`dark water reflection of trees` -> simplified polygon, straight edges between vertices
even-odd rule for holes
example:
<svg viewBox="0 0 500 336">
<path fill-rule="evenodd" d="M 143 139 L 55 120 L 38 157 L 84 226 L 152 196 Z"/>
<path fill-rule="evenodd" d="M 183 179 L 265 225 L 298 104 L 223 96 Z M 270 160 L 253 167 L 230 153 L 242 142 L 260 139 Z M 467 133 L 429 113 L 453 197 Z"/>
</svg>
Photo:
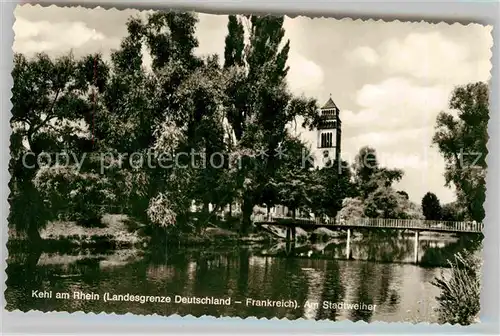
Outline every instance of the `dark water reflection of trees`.
<svg viewBox="0 0 500 336">
<path fill-rule="evenodd" d="M 176 313 L 182 315 L 191 314 L 197 316 L 205 315 L 220 316 L 298 318 L 341 320 L 345 319 L 371 321 L 403 321 L 409 319 L 425 321 L 435 321 L 436 317 L 431 308 L 436 306 L 435 297 L 439 293 L 429 282 L 445 265 L 445 256 L 472 245 L 470 238 L 436 244 L 424 239 L 420 242 L 421 260 L 427 268 L 406 263 L 412 256 L 414 249 L 412 238 L 370 236 L 351 242 L 353 260 L 345 260 L 346 241 L 340 240 L 313 245 L 297 246 L 292 251 L 279 247 L 272 249 L 236 247 L 212 249 L 176 249 L 146 254 L 126 262 L 117 263 L 109 262 L 113 255 L 88 253 L 83 259 L 74 254 L 43 254 L 38 265 L 28 265 L 25 258 L 15 258 L 16 250 L 10 251 L 6 297 L 8 310 L 79 311 L 105 312 L 168 315 Z M 106 292 L 118 294 L 204 296 L 228 297 L 243 303 L 229 306 L 190 305 L 157 303 L 115 302 L 44 299 L 31 298 L 31 293 L 33 289 L 63 292 L 81 291 L 102 294 Z M 298 300 L 299 308 L 245 306 L 246 298 L 280 300 Z M 322 306 L 322 301 L 339 302 L 353 302 L 378 305 L 375 310 L 353 310 L 326 308 Z M 305 300 L 320 303 L 316 308 L 304 307 Z M 264 255 L 264 251 L 273 251 L 273 255 Z"/>
</svg>

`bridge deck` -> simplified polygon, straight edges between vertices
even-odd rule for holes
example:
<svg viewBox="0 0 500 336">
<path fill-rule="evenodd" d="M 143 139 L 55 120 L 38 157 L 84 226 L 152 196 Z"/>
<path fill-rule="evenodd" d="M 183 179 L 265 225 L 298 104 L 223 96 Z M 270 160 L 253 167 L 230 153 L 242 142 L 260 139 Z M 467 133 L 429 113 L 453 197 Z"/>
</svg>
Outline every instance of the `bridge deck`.
<svg viewBox="0 0 500 336">
<path fill-rule="evenodd" d="M 259 215 L 254 217 L 253 221 L 258 225 L 266 225 L 292 227 L 300 227 L 306 229 L 311 229 L 323 227 L 326 228 L 369 228 L 411 230 L 442 232 L 458 232 L 481 233 L 483 228 L 483 224 L 475 222 L 429 221 L 431 220 L 407 219 L 392 219 L 370 218 L 358 218 L 347 221 L 334 220 L 327 220 L 319 218 L 314 219 L 306 218 L 298 218 L 271 216 Z"/>
</svg>

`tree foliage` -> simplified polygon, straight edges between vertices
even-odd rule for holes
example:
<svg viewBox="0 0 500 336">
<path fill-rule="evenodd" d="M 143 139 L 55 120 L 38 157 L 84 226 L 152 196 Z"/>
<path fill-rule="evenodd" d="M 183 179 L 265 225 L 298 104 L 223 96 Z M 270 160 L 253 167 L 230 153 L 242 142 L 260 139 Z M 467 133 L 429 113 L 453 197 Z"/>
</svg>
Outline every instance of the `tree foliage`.
<svg viewBox="0 0 500 336">
<path fill-rule="evenodd" d="M 286 64 L 289 50 L 289 41 L 284 41 L 283 17 L 249 15 L 229 18 L 225 50 L 226 59 L 225 67 L 228 78 L 227 95 L 227 119 L 234 133 L 237 152 L 249 154 L 244 160 L 236 178 L 240 183 L 238 187 L 243 198 L 242 211 L 243 215 L 241 229 L 242 234 L 249 230 L 250 218 L 254 205 L 261 203 L 272 203 L 274 196 L 267 181 L 271 181 L 282 163 L 275 155 L 276 151 L 284 141 L 287 135 L 286 126 L 298 116 L 313 114 L 316 110 L 315 100 L 307 100 L 293 97 L 287 88 L 286 79 L 288 68 Z M 294 188 L 298 197 L 303 183 L 298 183 Z M 246 43 L 244 39 L 244 30 L 245 24 L 250 40 Z M 258 157 L 257 154 L 263 151 L 267 153 L 268 157 Z"/>
<path fill-rule="evenodd" d="M 363 202 L 360 198 L 356 197 L 350 197 L 344 199 L 342 203 L 342 207 L 339 213 L 339 218 L 342 222 L 358 218 L 362 218 L 365 217 L 364 212 L 364 206 Z"/>
<path fill-rule="evenodd" d="M 422 210 L 424 215 L 427 220 L 440 220 L 442 216 L 442 212 L 441 207 L 439 200 L 436 195 L 430 192 L 427 192 L 422 199 Z"/>
<path fill-rule="evenodd" d="M 36 229 L 49 219 L 80 220 L 97 220 L 103 213 L 120 212 L 162 228 L 194 226 L 190 218 L 193 204 L 201 204 L 207 219 L 227 204 L 240 203 L 242 215 L 239 231 L 245 234 L 250 228 L 250 218 L 255 205 L 283 205 L 292 210 L 333 218 L 338 215 L 395 218 L 419 218 L 421 211 L 404 192 L 395 190 L 393 184 L 402 178 L 402 170 L 380 167 L 374 148 L 362 147 L 351 169 L 346 162 L 328 164 L 319 170 L 306 159 L 312 152 L 304 143 L 290 134 L 288 127 L 300 117 L 304 127 L 314 128 L 319 121 L 316 100 L 292 95 L 287 85 L 289 41 L 285 39 L 284 18 L 275 16 L 229 16 L 223 65 L 217 55 L 197 56 L 194 49 L 199 45 L 195 35 L 197 17 L 191 13 L 154 12 L 145 19 L 134 17 L 127 22 L 127 34 L 106 64 L 98 54 L 76 60 L 70 55 L 54 60 L 42 54 L 30 60 L 17 54 L 14 71 L 12 157 L 11 205 L 18 222 L 26 223 L 25 216 L 20 210 L 30 198 L 37 202 L 37 217 L 32 220 Z M 69 163 L 73 170 L 56 167 L 25 169 L 20 159 L 28 149 L 38 154 L 42 151 L 76 153 Z M 151 64 L 144 64 L 144 53 L 149 53 Z M 197 230 L 208 221 L 196 221 Z M 78 166 L 78 158 L 87 155 L 82 165 Z"/>
<path fill-rule="evenodd" d="M 38 229 L 43 226 L 50 217 L 50 212 L 47 208 L 46 200 L 32 182 L 39 169 L 39 161 L 34 158 L 43 153 L 50 155 L 50 160 L 55 160 L 53 153 L 70 151 L 78 155 L 93 148 L 85 122 L 91 117 L 93 105 L 93 93 L 104 90 L 106 82 L 95 78 L 96 72 L 106 75 L 108 70 L 100 55 L 91 55 L 77 60 L 70 54 L 53 60 L 44 54 L 37 54 L 31 60 L 20 54 L 16 54 L 14 58 L 12 98 L 12 116 L 10 121 L 13 131 L 11 138 L 11 158 L 9 169 L 11 175 L 9 200 L 11 207 L 9 222 L 19 230 L 28 230 L 31 239 L 39 239 Z M 26 214 L 25 204 L 31 204 L 31 208 L 36 210 L 32 215 Z"/>
<path fill-rule="evenodd" d="M 456 87 L 449 102 L 449 108 L 455 112 L 457 116 L 451 113 L 442 112 L 437 116 L 436 129 L 433 141 L 438 147 L 446 162 L 445 178 L 447 185 L 452 184 L 456 187 L 457 199 L 463 208 L 467 210 L 467 218 L 481 222 L 485 217 L 483 204 L 485 199 L 486 183 L 485 185 L 487 145 L 488 136 L 487 131 L 487 126 L 489 118 L 489 91 L 487 83 L 479 82 Z"/>
<path fill-rule="evenodd" d="M 372 218 L 399 218 L 403 219 L 416 218 L 421 218 L 421 209 L 415 204 L 410 201 L 407 192 L 395 191 L 393 184 L 401 179 L 403 175 L 403 171 L 399 169 L 391 169 L 380 166 L 375 149 L 366 146 L 360 149 L 353 165 L 354 174 L 353 178 L 358 194 L 359 201 L 363 206 L 363 212 L 364 216 Z"/>
<path fill-rule="evenodd" d="M 33 183 L 40 192 L 54 219 L 63 220 L 75 220 L 83 224 L 92 225 L 99 224 L 101 216 L 106 213 L 106 205 L 118 196 L 113 193 L 116 189 L 112 188 L 112 181 L 95 173 L 82 173 L 73 167 L 55 167 L 43 168 L 39 169 Z"/>
<path fill-rule="evenodd" d="M 233 66 L 244 66 L 243 53 L 245 45 L 244 42 L 244 29 L 243 25 L 238 17 L 234 15 L 229 15 L 228 20 L 228 34 L 225 39 L 224 66 L 226 68 Z"/>
<path fill-rule="evenodd" d="M 273 196 L 266 195 L 268 199 L 272 197 L 276 197 L 276 203 L 286 206 L 292 211 L 294 218 L 298 209 L 307 210 L 311 210 L 312 200 L 311 186 L 314 182 L 311 172 L 312 167 L 309 163 L 302 160 L 303 156 L 309 154 L 309 149 L 300 139 L 289 137 L 282 143 L 281 147 L 286 154 L 283 158 L 279 168 L 270 181 L 270 187 L 265 190 Z"/>
<path fill-rule="evenodd" d="M 450 202 L 452 203 L 444 204 L 441 208 L 441 219 L 444 221 L 462 221 L 464 220 L 466 216 L 466 212 L 462 206 L 457 202 Z"/>
<path fill-rule="evenodd" d="M 334 219 L 342 208 L 344 199 L 356 196 L 357 195 L 356 186 L 352 181 L 352 176 L 347 162 L 343 161 L 340 164 L 340 171 L 336 160 L 332 162 L 327 162 L 325 166 L 314 171 L 315 181 L 315 187 L 312 191 L 314 201 L 313 204 L 313 211 L 319 215 L 325 215 Z"/>
</svg>

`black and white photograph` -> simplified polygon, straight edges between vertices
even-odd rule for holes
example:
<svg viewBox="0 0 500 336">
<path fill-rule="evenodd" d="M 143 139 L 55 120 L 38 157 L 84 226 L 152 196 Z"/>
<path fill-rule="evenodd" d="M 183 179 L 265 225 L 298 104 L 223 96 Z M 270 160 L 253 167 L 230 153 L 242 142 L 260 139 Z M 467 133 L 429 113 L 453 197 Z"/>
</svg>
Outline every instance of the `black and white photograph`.
<svg viewBox="0 0 500 336">
<path fill-rule="evenodd" d="M 426 323 L 468 325 L 479 323 L 486 191 L 492 27 L 476 23 L 438 23 L 299 16 L 209 13 L 172 10 L 116 9 L 29 5 L 15 7 L 10 124 L 9 200 L 6 310 L 119 314 L 270 319 Z"/>
</svg>

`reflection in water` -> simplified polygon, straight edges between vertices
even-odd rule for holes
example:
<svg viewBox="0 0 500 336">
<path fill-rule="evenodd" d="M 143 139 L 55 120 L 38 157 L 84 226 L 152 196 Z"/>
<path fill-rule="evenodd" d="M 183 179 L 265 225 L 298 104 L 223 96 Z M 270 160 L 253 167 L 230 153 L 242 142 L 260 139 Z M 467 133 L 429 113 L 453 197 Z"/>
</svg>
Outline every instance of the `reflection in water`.
<svg viewBox="0 0 500 336">
<path fill-rule="evenodd" d="M 321 302 L 321 295 L 323 288 L 324 280 L 324 271 L 313 268 L 301 268 L 306 274 L 308 280 L 307 301 L 316 303 Z M 307 319 L 315 319 L 318 313 L 319 306 L 309 305 L 304 307 L 303 317 Z"/>
<path fill-rule="evenodd" d="M 406 262 L 413 260 L 413 239 L 386 237 L 384 238 L 364 237 L 351 242 L 353 260 L 345 260 L 345 239 L 286 248 L 286 244 L 254 250 L 244 248 L 215 251 L 209 249 L 197 250 L 169 251 L 168 255 L 163 253 L 141 256 L 135 251 L 117 251 L 111 254 L 90 253 L 67 255 L 42 253 L 36 266 L 28 267 L 16 257 L 15 250 L 9 254 L 7 301 L 7 309 L 31 310 L 82 311 L 169 315 L 174 313 L 181 314 L 224 316 L 296 318 L 365 321 L 438 321 L 434 309 L 439 291 L 429 283 L 442 269 L 443 264 L 438 267 L 423 267 Z M 47 290 L 70 293 L 74 291 L 93 292 L 102 295 L 106 292 L 113 294 L 168 295 L 228 297 L 240 302 L 227 306 L 154 303 L 89 301 L 83 300 L 39 299 L 31 296 L 31 290 Z M 435 263 L 466 246 L 467 240 L 430 240 L 423 237 L 419 245 L 421 259 L 429 266 L 433 256 L 439 256 Z M 246 298 L 280 300 L 297 300 L 299 308 L 246 306 Z M 359 303 L 375 305 L 375 309 L 352 309 L 324 306 L 323 301 Z M 314 304 L 305 306 L 306 301 Z"/>
</svg>

